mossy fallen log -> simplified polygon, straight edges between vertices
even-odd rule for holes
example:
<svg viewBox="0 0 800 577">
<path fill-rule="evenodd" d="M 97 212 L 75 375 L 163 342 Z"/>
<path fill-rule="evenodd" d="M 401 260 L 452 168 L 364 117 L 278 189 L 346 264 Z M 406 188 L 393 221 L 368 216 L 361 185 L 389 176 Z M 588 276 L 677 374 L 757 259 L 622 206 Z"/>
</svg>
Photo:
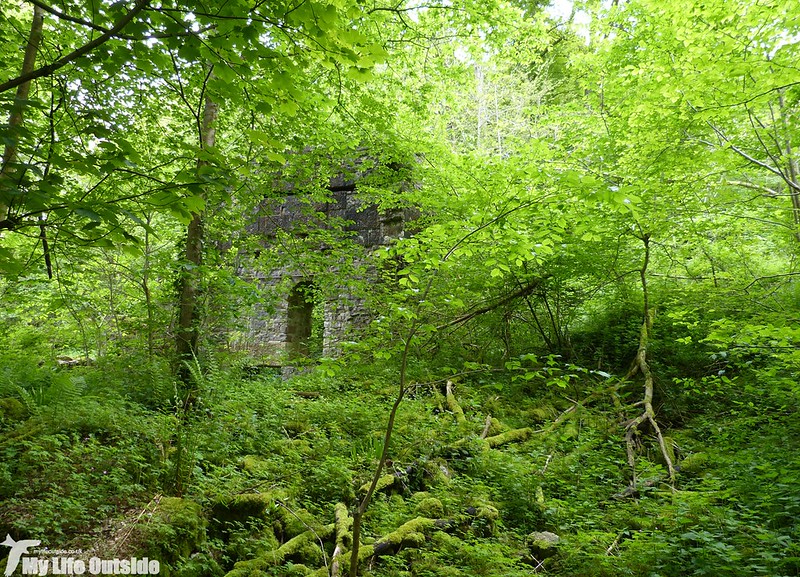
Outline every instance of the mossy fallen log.
<svg viewBox="0 0 800 577">
<path fill-rule="evenodd" d="M 377 483 L 375 489 L 375 493 L 385 489 L 393 487 L 397 483 L 399 479 L 397 475 L 390 473 L 391 474 L 386 474 L 380 477 Z M 361 493 L 365 493 L 369 490 L 370 483 L 368 482 L 361 486 L 359 490 Z"/>
<path fill-rule="evenodd" d="M 446 531 L 458 526 L 458 522 L 448 519 L 438 519 L 423 517 L 416 517 L 389 533 L 371 543 L 362 543 L 358 556 L 358 562 L 362 563 L 371 558 L 388 555 L 394 555 L 402 549 L 420 547 L 427 541 L 427 536 L 438 531 Z M 341 570 L 350 566 L 352 551 L 346 551 L 340 556 L 340 560 L 334 560 L 331 569 L 335 569 L 336 573 L 326 567 L 322 567 L 313 572 L 310 577 L 324 577 L 341 574 Z M 235 577 L 242 577 L 249 574 L 236 574 Z M 225 577 L 231 577 L 231 572 Z"/>
<path fill-rule="evenodd" d="M 351 530 L 353 522 L 353 518 L 350 516 L 345 504 L 340 502 L 334 507 L 336 539 L 337 544 L 341 544 L 343 548 L 349 548 L 352 543 L 352 535 Z"/>
<path fill-rule="evenodd" d="M 339 552 L 334 554 L 330 568 L 325 566 L 309 573 L 310 577 L 325 577 L 329 575 L 340 575 L 350 565 L 349 546 L 353 544 L 350 530 L 353 520 L 343 502 L 335 506 L 336 522 L 326 526 L 317 531 L 307 531 L 288 541 L 275 550 L 248 561 L 239 561 L 224 577 L 255 577 L 268 573 L 270 568 L 284 564 L 288 558 L 299 553 L 305 548 L 316 545 L 319 539 L 325 540 L 335 535 Z M 370 544 L 363 544 L 359 550 L 358 561 L 362 563 L 371 558 L 395 554 L 402 549 L 423 546 L 429 535 L 436 531 L 446 531 L 458 525 L 449 519 L 434 519 L 426 517 L 416 517 Z M 344 543 L 349 543 L 346 549 Z"/>
<path fill-rule="evenodd" d="M 336 541 L 335 548 L 332 557 L 330 573 L 331 577 L 337 577 L 340 573 L 341 563 L 342 557 L 352 544 L 352 537 L 351 528 L 353 523 L 353 519 L 349 514 L 346 505 L 340 502 L 334 507 Z"/>
<path fill-rule="evenodd" d="M 297 553 L 307 546 L 312 545 L 319 539 L 326 539 L 334 533 L 336 524 L 329 524 L 316 531 L 307 531 L 291 539 L 275 550 L 269 552 L 255 559 L 237 562 L 232 570 L 227 573 L 225 577 L 252 577 L 267 568 L 282 565 L 287 558 Z"/>
<path fill-rule="evenodd" d="M 484 439 L 485 443 L 491 448 L 495 448 L 512 442 L 525 441 L 535 432 L 532 428 L 526 427 L 525 428 L 515 429 L 496 435 Z"/>
<path fill-rule="evenodd" d="M 321 397 L 321 393 L 316 391 L 306 391 L 292 390 L 291 393 L 296 396 L 307 399 L 316 399 Z"/>
<path fill-rule="evenodd" d="M 446 384 L 446 403 L 448 408 L 453 414 L 456 420 L 459 425 L 466 423 L 466 418 L 463 411 L 458 402 L 453 392 L 453 383 L 448 380 Z"/>
<path fill-rule="evenodd" d="M 424 517 L 416 517 L 402 525 L 390 533 L 382 537 L 372 544 L 360 547 L 358 562 L 360 562 L 372 557 L 396 553 L 402 546 L 419 547 L 424 543 L 424 534 L 444 527 L 443 523 L 449 523 L 449 521 L 440 522 L 440 520 Z"/>
</svg>

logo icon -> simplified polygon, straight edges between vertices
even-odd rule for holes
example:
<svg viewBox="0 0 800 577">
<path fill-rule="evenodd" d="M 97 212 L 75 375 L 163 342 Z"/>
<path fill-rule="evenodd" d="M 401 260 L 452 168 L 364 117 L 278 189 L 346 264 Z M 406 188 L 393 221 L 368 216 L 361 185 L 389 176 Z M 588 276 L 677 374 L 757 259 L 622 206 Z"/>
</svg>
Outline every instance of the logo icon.
<svg viewBox="0 0 800 577">
<path fill-rule="evenodd" d="M 19 563 L 21 556 L 28 553 L 28 548 L 38 546 L 42 543 L 38 540 L 25 540 L 15 541 L 11 536 L 7 534 L 6 539 L 1 544 L 10 547 L 10 550 L 4 575 L 8 577 L 12 574 L 17 567 Z"/>
</svg>

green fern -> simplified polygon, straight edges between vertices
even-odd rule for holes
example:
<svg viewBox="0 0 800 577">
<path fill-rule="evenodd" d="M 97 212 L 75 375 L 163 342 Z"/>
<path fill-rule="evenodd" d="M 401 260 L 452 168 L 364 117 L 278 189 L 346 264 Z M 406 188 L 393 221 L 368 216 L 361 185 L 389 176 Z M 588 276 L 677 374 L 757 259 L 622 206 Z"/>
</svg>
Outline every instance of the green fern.
<svg viewBox="0 0 800 577">
<path fill-rule="evenodd" d="M 68 410 L 80 402 L 86 387 L 85 377 L 62 374 L 55 374 L 49 383 L 40 383 L 29 389 L 16 384 L 16 391 L 22 400 L 31 415 L 47 415 L 54 418 L 59 416 L 63 411 Z"/>
</svg>

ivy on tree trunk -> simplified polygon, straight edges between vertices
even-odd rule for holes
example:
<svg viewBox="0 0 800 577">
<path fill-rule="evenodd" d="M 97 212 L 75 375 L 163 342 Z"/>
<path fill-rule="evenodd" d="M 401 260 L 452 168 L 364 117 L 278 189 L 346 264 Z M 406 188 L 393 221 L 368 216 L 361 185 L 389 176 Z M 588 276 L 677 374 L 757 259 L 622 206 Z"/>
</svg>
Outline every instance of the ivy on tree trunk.
<svg viewBox="0 0 800 577">
<path fill-rule="evenodd" d="M 184 257 L 179 283 L 179 313 L 176 339 L 177 375 L 188 390 L 191 386 L 191 372 L 188 365 L 197 357 L 201 317 L 199 304 L 202 279 L 202 264 L 204 231 L 202 210 L 193 213 L 187 229 Z M 209 150 L 215 146 L 215 125 L 218 115 L 218 106 L 209 95 L 205 95 L 200 137 L 201 150 Z M 198 162 L 198 174 L 208 162 L 201 159 Z M 187 403 L 191 400 L 187 398 Z"/>
</svg>

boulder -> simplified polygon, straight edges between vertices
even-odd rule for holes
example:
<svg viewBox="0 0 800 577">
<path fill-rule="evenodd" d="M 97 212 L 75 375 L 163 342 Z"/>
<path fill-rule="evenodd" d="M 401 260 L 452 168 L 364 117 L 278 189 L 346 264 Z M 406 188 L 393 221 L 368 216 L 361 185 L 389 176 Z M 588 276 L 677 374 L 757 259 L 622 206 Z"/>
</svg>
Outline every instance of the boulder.
<svg viewBox="0 0 800 577">
<path fill-rule="evenodd" d="M 560 542 L 560 537 L 552 532 L 546 531 L 534 532 L 527 536 L 526 543 L 532 555 L 539 561 L 551 557 L 557 553 L 557 547 Z"/>
</svg>

